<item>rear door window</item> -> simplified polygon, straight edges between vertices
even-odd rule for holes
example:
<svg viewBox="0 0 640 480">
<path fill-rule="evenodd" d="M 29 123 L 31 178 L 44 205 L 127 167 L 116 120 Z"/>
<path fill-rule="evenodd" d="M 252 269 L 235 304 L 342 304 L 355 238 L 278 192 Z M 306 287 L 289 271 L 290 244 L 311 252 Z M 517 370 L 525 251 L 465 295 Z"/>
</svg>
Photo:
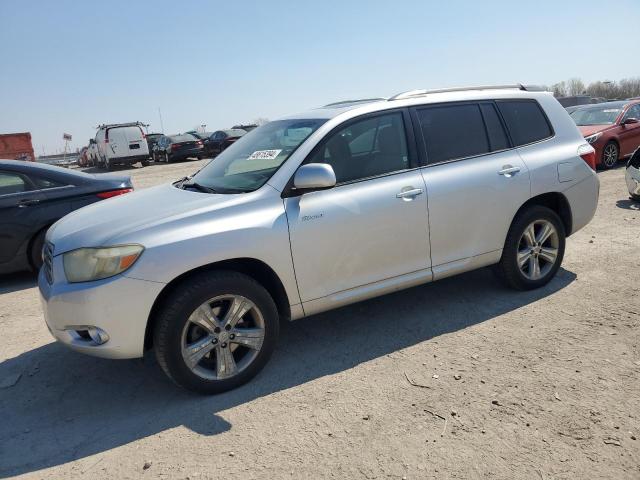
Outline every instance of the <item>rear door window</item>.
<svg viewBox="0 0 640 480">
<path fill-rule="evenodd" d="M 509 142 L 501 121 L 493 104 L 480 104 L 480 106 L 488 134 L 491 151 L 497 151 L 509 148 Z"/>
<path fill-rule="evenodd" d="M 553 134 L 551 127 L 539 104 L 534 100 L 498 100 L 497 105 L 504 119 L 515 146 L 521 146 L 543 140 L 552 136 Z"/>
<path fill-rule="evenodd" d="M 490 145 L 480 109 L 478 104 L 452 104 L 448 105 L 430 107 L 418 110 L 417 113 L 427 152 L 428 163 L 439 163 L 484 154 L 490 152 Z"/>
</svg>

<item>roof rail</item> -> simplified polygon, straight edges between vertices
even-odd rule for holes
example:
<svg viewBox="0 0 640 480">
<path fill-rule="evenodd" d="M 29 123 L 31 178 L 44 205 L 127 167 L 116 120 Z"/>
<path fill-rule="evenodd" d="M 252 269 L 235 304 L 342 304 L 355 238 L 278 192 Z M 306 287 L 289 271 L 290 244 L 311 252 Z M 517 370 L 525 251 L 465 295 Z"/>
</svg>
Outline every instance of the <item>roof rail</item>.
<svg viewBox="0 0 640 480">
<path fill-rule="evenodd" d="M 131 122 L 116 124 L 106 124 L 98 125 L 95 129 L 110 128 L 122 127 L 135 126 L 140 126 L 147 127 L 150 125 L 137 121 L 135 122 Z"/>
<path fill-rule="evenodd" d="M 325 107 L 336 107 L 342 105 L 346 105 L 358 103 L 364 103 L 378 101 L 383 101 L 388 99 L 381 97 L 375 97 L 377 98 L 354 99 L 350 100 L 346 100 L 330 103 L 322 106 Z"/>
<path fill-rule="evenodd" d="M 400 93 L 393 96 L 388 99 L 389 101 L 398 100 L 422 96 L 429 94 L 455 92 L 459 92 L 473 90 L 491 90 L 514 89 L 525 91 L 545 91 L 546 89 L 536 86 L 526 86 L 522 84 L 509 84 L 505 85 L 489 85 L 473 86 L 426 90 L 427 89 L 412 90 Z"/>
</svg>

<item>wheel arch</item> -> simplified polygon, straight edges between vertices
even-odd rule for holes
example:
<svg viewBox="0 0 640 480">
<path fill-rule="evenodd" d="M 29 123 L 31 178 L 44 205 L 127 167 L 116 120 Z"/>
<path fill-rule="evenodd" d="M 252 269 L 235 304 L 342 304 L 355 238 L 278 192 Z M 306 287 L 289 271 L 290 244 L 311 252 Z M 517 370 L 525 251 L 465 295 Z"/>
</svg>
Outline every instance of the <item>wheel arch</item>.
<svg viewBox="0 0 640 480">
<path fill-rule="evenodd" d="M 209 271 L 218 271 L 222 270 L 238 272 L 246 275 L 252 278 L 265 288 L 272 297 L 276 305 L 281 320 L 291 320 L 291 311 L 288 296 L 282 282 L 274 270 L 263 261 L 252 258 L 236 258 L 216 262 L 201 266 L 185 272 L 172 280 L 164 287 L 154 302 L 148 317 L 145 333 L 144 346 L 145 350 L 152 348 L 153 336 L 158 309 L 162 306 L 163 301 L 180 285 L 194 275 Z"/>
<path fill-rule="evenodd" d="M 514 216 L 512 223 L 519 214 L 531 206 L 536 205 L 547 207 L 555 212 L 560 218 L 562 220 L 567 238 L 572 234 L 573 222 L 571 207 L 565 195 L 559 192 L 548 192 L 531 198 L 524 203 L 518 210 Z"/>
<path fill-rule="evenodd" d="M 45 232 L 59 219 L 55 219 L 47 223 L 36 231 L 30 236 L 26 242 L 26 247 L 25 251 L 26 259 L 26 263 L 31 269 L 35 271 L 35 268 L 31 259 L 31 252 L 35 241 L 37 236 L 43 232 Z"/>
</svg>

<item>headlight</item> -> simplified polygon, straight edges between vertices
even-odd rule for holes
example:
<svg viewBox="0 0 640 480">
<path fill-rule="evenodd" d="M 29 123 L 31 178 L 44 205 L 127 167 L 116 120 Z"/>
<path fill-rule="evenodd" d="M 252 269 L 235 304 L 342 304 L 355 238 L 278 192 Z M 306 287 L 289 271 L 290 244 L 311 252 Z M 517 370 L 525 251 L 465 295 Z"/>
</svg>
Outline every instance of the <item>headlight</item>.
<svg viewBox="0 0 640 480">
<path fill-rule="evenodd" d="M 123 245 L 103 248 L 82 248 L 63 254 L 63 262 L 65 274 L 68 282 L 83 282 L 97 280 L 107 278 L 116 275 L 125 271 L 133 265 L 139 257 L 144 249 L 141 245 Z"/>
<path fill-rule="evenodd" d="M 602 132 L 599 132 L 586 137 L 585 136 L 585 140 L 590 144 L 592 144 L 596 141 L 602 136 Z"/>
</svg>

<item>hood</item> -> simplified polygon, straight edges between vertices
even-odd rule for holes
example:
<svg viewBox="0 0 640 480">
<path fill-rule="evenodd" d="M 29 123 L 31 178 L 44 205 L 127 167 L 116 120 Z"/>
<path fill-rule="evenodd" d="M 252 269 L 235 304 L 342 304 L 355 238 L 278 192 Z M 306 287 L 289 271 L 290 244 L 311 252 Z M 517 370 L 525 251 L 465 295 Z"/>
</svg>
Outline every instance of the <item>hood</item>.
<svg viewBox="0 0 640 480">
<path fill-rule="evenodd" d="M 95 203 L 75 211 L 64 217 L 52 226 L 47 233 L 46 240 L 54 244 L 54 255 L 83 247 L 97 247 L 118 244 L 118 238 L 128 236 L 148 227 L 164 224 L 189 216 L 211 211 L 245 202 L 248 194 L 211 194 L 188 190 L 183 190 L 167 184 L 122 195 Z"/>
<path fill-rule="evenodd" d="M 598 125 L 578 126 L 578 127 L 582 135 L 586 137 L 596 133 L 604 131 L 609 129 L 615 127 L 615 125 L 610 125 L 607 124 L 603 125 Z"/>
</svg>

